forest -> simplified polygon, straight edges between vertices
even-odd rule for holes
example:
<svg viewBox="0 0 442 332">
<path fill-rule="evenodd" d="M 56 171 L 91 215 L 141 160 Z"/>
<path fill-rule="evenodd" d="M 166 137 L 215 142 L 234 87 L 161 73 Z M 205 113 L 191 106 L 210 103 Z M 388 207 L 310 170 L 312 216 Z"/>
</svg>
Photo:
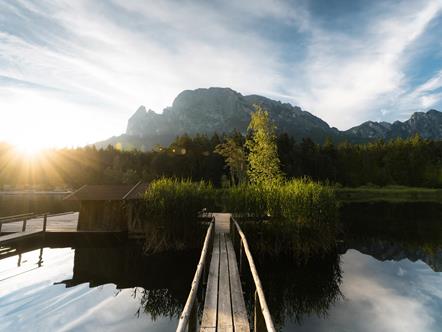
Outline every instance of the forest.
<svg viewBox="0 0 442 332">
<path fill-rule="evenodd" d="M 21 155 L 7 144 L 0 144 L 0 188 L 11 186 L 43 188 L 65 187 L 76 188 L 84 184 L 105 184 L 134 183 L 141 180 L 150 181 L 164 176 L 209 181 L 216 187 L 222 187 L 238 181 L 238 176 L 233 174 L 231 166 L 223 156 L 221 147 L 231 141 L 239 147 L 243 146 L 246 138 L 237 132 L 230 135 L 221 134 L 192 136 L 186 135 L 179 136 L 167 147 L 157 146 L 152 152 L 123 151 L 111 146 L 104 149 L 97 149 L 93 146 L 81 148 L 50 150 L 33 157 Z M 287 179 L 307 177 L 311 179 L 347 187 L 355 187 L 365 185 L 375 185 L 379 186 L 396 185 L 438 188 L 442 188 L 442 142 L 422 139 L 417 135 L 409 139 L 398 139 L 390 141 L 378 141 L 366 144 L 351 144 L 347 142 L 336 144 L 329 140 L 320 145 L 307 138 L 297 142 L 286 134 L 279 134 L 277 138 L 277 147 L 282 171 Z M 242 163 L 241 150 L 235 162 Z"/>
</svg>

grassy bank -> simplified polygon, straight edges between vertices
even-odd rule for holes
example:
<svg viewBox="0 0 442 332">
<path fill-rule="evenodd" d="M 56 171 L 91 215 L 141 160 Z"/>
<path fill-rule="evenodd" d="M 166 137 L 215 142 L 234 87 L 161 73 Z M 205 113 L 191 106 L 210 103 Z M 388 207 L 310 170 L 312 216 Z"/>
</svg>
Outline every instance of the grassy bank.
<svg viewBox="0 0 442 332">
<path fill-rule="evenodd" d="M 415 187 L 395 186 L 375 187 L 377 186 L 362 186 L 364 187 L 350 188 L 337 188 L 335 189 L 337 201 L 348 202 L 365 202 L 376 201 L 399 202 L 437 202 L 442 203 L 442 189 L 424 188 Z"/>
</svg>

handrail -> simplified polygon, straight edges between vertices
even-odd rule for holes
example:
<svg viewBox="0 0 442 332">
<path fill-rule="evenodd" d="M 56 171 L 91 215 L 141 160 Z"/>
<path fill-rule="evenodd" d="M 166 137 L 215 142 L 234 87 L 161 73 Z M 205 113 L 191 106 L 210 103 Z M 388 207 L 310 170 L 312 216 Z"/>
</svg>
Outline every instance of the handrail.
<svg viewBox="0 0 442 332">
<path fill-rule="evenodd" d="M 23 219 L 24 218 L 32 217 L 36 214 L 34 213 L 27 213 L 25 214 L 21 214 L 17 215 L 9 216 L 0 217 L 0 223 L 6 223 L 10 221 L 10 220 L 14 221 L 19 220 L 19 221 Z"/>
<path fill-rule="evenodd" d="M 21 221 L 25 219 L 29 220 L 30 219 L 34 219 L 44 217 L 45 215 L 48 217 L 53 217 L 71 214 L 76 213 L 75 211 L 68 211 L 70 212 L 57 213 L 53 214 L 45 213 L 35 214 L 37 213 L 30 213 L 18 215 L 2 217 L 0 217 L 0 224 L 4 224 L 9 223 Z"/>
<path fill-rule="evenodd" d="M 208 253 L 210 239 L 214 230 L 214 219 L 212 216 L 212 220 L 206 234 L 203 247 L 200 258 L 194 278 L 191 285 L 191 289 L 184 308 L 180 316 L 179 322 L 176 331 L 179 332 L 184 332 L 188 324 L 194 304 L 199 286 L 200 281 L 203 273 L 203 269 L 207 256 L 207 251 Z"/>
<path fill-rule="evenodd" d="M 258 296 L 262 314 L 264 318 L 266 326 L 268 332 L 276 332 L 267 304 L 265 297 L 260 279 L 256 268 L 254 262 L 253 258 L 248 245 L 247 240 L 239 225 L 235 219 L 231 216 L 231 220 L 234 224 L 240 236 L 249 265 L 255 285 Z"/>
</svg>

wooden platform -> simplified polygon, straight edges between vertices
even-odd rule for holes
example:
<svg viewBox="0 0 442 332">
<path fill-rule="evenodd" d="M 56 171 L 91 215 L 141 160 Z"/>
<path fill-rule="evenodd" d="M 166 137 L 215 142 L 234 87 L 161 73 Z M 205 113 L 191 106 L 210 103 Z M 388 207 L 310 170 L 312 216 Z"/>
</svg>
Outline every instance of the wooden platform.
<svg viewBox="0 0 442 332">
<path fill-rule="evenodd" d="M 48 216 L 47 221 L 47 225 L 46 232 L 76 231 L 78 222 L 79 214 L 78 212 L 74 212 L 70 214 Z M 43 216 L 38 218 L 27 219 L 26 231 L 41 231 L 43 226 Z M 3 225 L 1 229 L 1 233 L 10 233 L 21 232 L 23 223 L 22 221 L 16 221 L 18 222 L 8 223 Z"/>
<path fill-rule="evenodd" d="M 41 235 L 43 234 L 43 217 L 42 217 L 27 219 L 26 222 L 26 230 L 23 232 L 23 221 L 19 221 L 3 224 L 1 229 L 0 246 L 19 240 Z M 79 216 L 78 212 L 74 212 L 68 214 L 49 216 L 47 218 L 46 233 L 55 232 L 77 232 L 78 216 Z"/>
<path fill-rule="evenodd" d="M 230 214 L 214 214 L 215 218 L 215 234 L 208 278 L 207 287 L 201 326 L 201 331 L 207 332 L 224 331 L 250 331 L 244 299 L 236 257 L 232 243 L 229 234 L 229 222 Z"/>
</svg>

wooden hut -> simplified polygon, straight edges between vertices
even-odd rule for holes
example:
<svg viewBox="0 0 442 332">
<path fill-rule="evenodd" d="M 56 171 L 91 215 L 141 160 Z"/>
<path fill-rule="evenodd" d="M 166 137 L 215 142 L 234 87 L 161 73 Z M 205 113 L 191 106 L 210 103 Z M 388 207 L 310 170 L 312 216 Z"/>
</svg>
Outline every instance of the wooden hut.
<svg viewBox="0 0 442 332">
<path fill-rule="evenodd" d="M 80 188 L 65 198 L 65 200 L 75 200 L 80 201 L 80 210 L 77 230 L 82 231 L 127 231 L 130 227 L 133 217 L 132 206 L 135 202 L 134 201 L 141 199 L 143 194 L 147 188 L 148 183 L 139 182 L 134 185 L 85 185 Z"/>
</svg>

